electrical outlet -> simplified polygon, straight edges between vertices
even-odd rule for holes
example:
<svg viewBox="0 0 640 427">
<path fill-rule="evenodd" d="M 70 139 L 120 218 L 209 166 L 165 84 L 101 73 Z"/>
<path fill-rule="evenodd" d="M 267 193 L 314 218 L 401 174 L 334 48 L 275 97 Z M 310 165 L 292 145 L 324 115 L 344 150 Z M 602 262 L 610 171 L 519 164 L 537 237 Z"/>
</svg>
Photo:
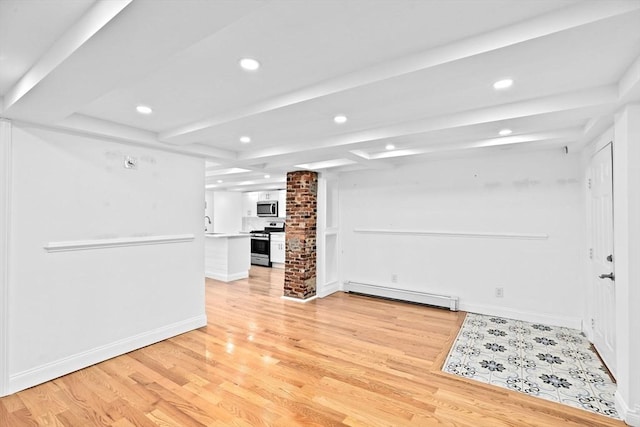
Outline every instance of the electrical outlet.
<svg viewBox="0 0 640 427">
<path fill-rule="evenodd" d="M 396 283 L 398 282 L 398 278 L 397 274 L 392 274 L 391 277 L 391 281 L 392 283 Z"/>
<path fill-rule="evenodd" d="M 495 290 L 495 296 L 498 298 L 502 298 L 504 295 L 504 291 L 503 287 L 496 287 Z"/>
</svg>

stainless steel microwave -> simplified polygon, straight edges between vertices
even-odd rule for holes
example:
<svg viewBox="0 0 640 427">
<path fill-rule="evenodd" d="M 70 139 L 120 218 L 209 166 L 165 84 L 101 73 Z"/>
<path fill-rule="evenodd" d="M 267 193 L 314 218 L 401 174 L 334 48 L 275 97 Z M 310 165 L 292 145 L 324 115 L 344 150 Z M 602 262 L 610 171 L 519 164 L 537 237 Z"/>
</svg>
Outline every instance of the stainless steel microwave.
<svg viewBox="0 0 640 427">
<path fill-rule="evenodd" d="M 267 201 L 257 201 L 257 217 L 278 217 L 278 201 L 274 200 L 269 200 Z"/>
</svg>

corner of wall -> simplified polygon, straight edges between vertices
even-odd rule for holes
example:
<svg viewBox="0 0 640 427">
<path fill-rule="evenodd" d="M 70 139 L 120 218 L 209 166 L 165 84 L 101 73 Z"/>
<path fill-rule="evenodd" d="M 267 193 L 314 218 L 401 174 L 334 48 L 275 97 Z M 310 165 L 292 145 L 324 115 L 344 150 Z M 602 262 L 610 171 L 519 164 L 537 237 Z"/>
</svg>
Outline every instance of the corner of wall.
<svg viewBox="0 0 640 427">
<path fill-rule="evenodd" d="M 9 260 L 9 234 L 10 230 L 11 178 L 11 122 L 5 119 L 0 118 L 0 396 L 7 394 L 7 389 L 9 380 L 8 375 L 8 314 L 9 307 L 8 302 L 9 276 L 8 272 Z"/>
<path fill-rule="evenodd" d="M 633 408 L 629 407 L 619 392 L 616 392 L 615 399 L 616 409 L 623 420 L 627 425 L 634 427 L 640 427 L 640 409 L 637 405 Z"/>
</svg>

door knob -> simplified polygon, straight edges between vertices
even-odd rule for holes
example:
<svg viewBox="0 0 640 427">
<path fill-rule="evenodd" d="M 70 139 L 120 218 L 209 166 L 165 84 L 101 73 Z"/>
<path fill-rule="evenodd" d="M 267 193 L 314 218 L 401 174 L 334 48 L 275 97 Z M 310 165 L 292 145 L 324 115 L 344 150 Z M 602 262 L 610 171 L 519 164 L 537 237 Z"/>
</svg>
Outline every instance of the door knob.
<svg viewBox="0 0 640 427">
<path fill-rule="evenodd" d="M 615 278 L 614 273 L 611 273 L 607 274 L 602 274 L 598 277 L 602 279 L 603 279 L 607 278 L 613 281 L 615 280 Z"/>
<path fill-rule="evenodd" d="M 613 255 L 611 254 L 607 256 L 606 259 L 609 262 L 613 262 Z"/>
</svg>

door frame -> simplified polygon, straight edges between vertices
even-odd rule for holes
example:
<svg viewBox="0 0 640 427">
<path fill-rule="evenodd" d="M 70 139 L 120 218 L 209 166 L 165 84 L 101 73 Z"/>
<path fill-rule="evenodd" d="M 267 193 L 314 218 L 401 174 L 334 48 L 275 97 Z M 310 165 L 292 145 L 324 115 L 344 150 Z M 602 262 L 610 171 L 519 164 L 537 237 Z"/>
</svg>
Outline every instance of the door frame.
<svg viewBox="0 0 640 427">
<path fill-rule="evenodd" d="M 588 273 L 587 283 L 590 288 L 587 294 L 587 318 L 590 319 L 588 337 L 594 349 L 598 352 L 599 356 L 613 375 L 612 365 L 615 369 L 617 354 L 617 338 L 612 351 L 614 353 L 609 356 L 614 360 L 609 360 L 607 364 L 603 355 L 595 344 L 596 335 L 593 322 L 595 317 L 597 300 L 596 293 L 598 286 L 594 280 L 594 276 L 602 272 L 594 270 L 593 253 L 595 243 L 592 234 L 594 219 L 592 215 L 592 182 L 594 171 L 592 166 L 594 158 L 599 154 L 605 150 L 609 151 L 609 160 L 611 163 L 611 235 L 611 251 L 613 258 L 611 269 L 615 274 L 615 248 L 614 193 L 614 146 L 612 138 L 607 138 L 595 146 L 593 151 L 589 153 L 588 162 L 588 182 L 587 201 L 586 205 L 587 211 L 587 226 L 589 253 L 589 258 L 587 271 Z M 615 311 L 617 303 L 614 293 L 612 309 L 614 313 L 613 324 L 614 329 L 616 329 L 616 325 Z M 614 279 L 614 292 L 616 292 L 615 283 Z"/>
</svg>

